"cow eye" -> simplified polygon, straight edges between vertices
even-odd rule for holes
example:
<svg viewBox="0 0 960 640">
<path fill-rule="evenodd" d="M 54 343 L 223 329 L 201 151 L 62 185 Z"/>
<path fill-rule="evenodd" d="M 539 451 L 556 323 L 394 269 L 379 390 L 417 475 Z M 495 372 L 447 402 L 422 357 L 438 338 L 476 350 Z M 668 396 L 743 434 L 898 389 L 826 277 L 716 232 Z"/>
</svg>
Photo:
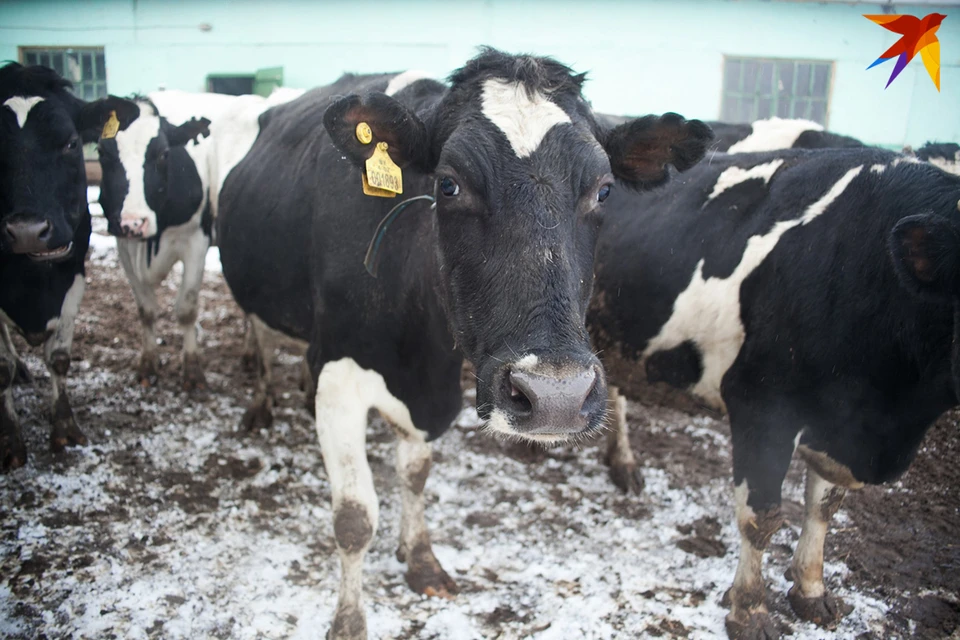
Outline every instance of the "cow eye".
<svg viewBox="0 0 960 640">
<path fill-rule="evenodd" d="M 607 198 L 611 191 L 611 185 L 605 183 L 599 190 L 597 196 L 597 201 L 602 204 Z"/>
<path fill-rule="evenodd" d="M 448 177 L 446 177 L 440 180 L 440 190 L 443 195 L 449 197 L 453 197 L 458 195 L 460 190 L 459 186 L 456 181 Z"/>
<path fill-rule="evenodd" d="M 77 150 L 79 146 L 79 138 L 73 135 L 63 147 L 63 153 L 71 153 Z"/>
</svg>

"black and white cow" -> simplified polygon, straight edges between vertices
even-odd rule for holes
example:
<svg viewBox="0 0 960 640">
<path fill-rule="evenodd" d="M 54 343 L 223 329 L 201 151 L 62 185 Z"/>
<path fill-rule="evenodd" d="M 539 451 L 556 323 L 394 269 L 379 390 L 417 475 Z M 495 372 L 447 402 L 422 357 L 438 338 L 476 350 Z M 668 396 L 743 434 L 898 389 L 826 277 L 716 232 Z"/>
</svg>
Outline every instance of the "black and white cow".
<svg viewBox="0 0 960 640">
<path fill-rule="evenodd" d="M 159 368 L 155 324 L 159 310 L 155 290 L 177 262 L 183 262 L 183 274 L 176 303 L 176 316 L 183 333 L 183 383 L 186 390 L 202 388 L 205 382 L 198 351 L 196 322 L 199 310 L 199 294 L 207 251 L 210 245 L 211 227 L 207 195 L 207 142 L 209 119 L 194 118 L 176 127 L 158 113 L 154 104 L 146 98 L 135 98 L 135 109 L 119 116 L 119 130 L 100 137 L 98 148 L 102 174 L 100 200 L 110 233 L 116 236 L 119 257 L 134 294 L 143 330 L 142 352 L 138 370 L 138 380 L 142 386 L 155 385 Z"/>
<path fill-rule="evenodd" d="M 616 190 L 607 201 L 607 218 L 598 241 L 596 295 L 589 316 L 590 329 L 613 384 L 628 391 L 657 381 L 685 389 L 729 415 L 732 434 L 736 513 L 743 542 L 726 625 L 731 638 L 777 636 L 767 614 L 761 568 L 763 551 L 780 524 L 781 484 L 795 450 L 807 462 L 806 516 L 794 559 L 789 600 L 799 617 L 830 627 L 847 611 L 824 587 L 822 572 L 824 535 L 846 489 L 893 480 L 906 470 L 930 424 L 943 412 L 958 403 L 960 367 L 960 179 L 915 159 L 872 148 L 718 155 L 692 169 L 684 179 L 646 196 Z"/>
<path fill-rule="evenodd" d="M 143 344 L 137 379 L 146 387 L 156 382 L 159 362 L 156 346 L 155 323 L 158 311 L 155 290 L 177 262 L 183 263 L 183 276 L 174 310 L 183 333 L 183 383 L 186 391 L 204 387 L 205 380 L 198 352 L 196 323 L 206 254 L 211 243 L 212 220 L 220 184 L 233 165 L 248 151 L 258 133 L 256 116 L 263 110 L 299 94 L 288 91 L 268 99 L 257 96 L 233 96 L 166 91 L 152 93 L 150 98 L 135 98 L 138 111 L 120 119 L 120 128 L 116 135 L 101 138 L 98 146 L 103 173 L 100 200 L 112 234 L 116 234 L 120 259 L 133 290 L 143 328 Z M 218 141 L 211 134 L 215 129 L 211 122 L 226 119 L 229 125 L 220 127 Z M 234 126 L 240 114 L 246 127 Z M 162 114 L 153 100 L 165 106 Z"/>
<path fill-rule="evenodd" d="M 773 117 L 748 124 L 738 124 L 719 122 L 708 122 L 715 135 L 715 139 L 711 146 L 711 151 L 734 153 L 758 152 L 794 148 L 812 149 L 821 148 L 858 148 L 866 145 L 854 138 L 829 132 L 821 125 L 815 122 L 803 119 L 788 119 Z"/>
<path fill-rule="evenodd" d="M 0 392 L 3 398 L 0 413 L 0 470 L 4 471 L 24 465 L 27 458 L 13 401 L 12 385 L 15 377 L 27 378 L 27 370 L 17 355 L 8 329 L 16 329 L 31 346 L 44 345 L 44 357 L 52 378 L 52 417 L 51 447 L 56 453 L 69 445 L 86 444 L 86 439 L 77 424 L 65 390 L 75 321 L 85 286 L 84 260 L 89 244 L 91 225 L 87 207 L 85 170 L 81 148 L 82 140 L 95 136 L 110 110 L 122 111 L 132 104 L 114 97 L 86 104 L 69 93 L 70 84 L 50 69 L 10 63 L 0 68 Z"/>
<path fill-rule="evenodd" d="M 487 49 L 450 77 L 450 85 L 401 75 L 348 76 L 261 115 L 261 133 L 250 152 L 225 180 L 216 221 L 224 274 L 240 306 L 272 328 L 309 343 L 308 358 L 316 384 L 317 429 L 333 494 L 334 533 L 342 565 L 342 582 L 330 638 L 363 638 L 367 634 L 362 602 L 362 561 L 377 527 L 378 505 L 364 447 L 368 409 L 376 407 L 398 434 L 397 462 L 403 504 L 399 556 L 408 563 L 407 582 L 418 592 L 443 595 L 456 592 L 456 586 L 434 557 L 424 517 L 423 491 L 431 462 L 430 441 L 446 431 L 461 407 L 460 372 L 464 356 L 476 365 L 478 410 L 492 433 L 541 442 L 561 441 L 598 430 L 605 419 L 607 396 L 604 372 L 590 347 L 584 321 L 592 286 L 594 245 L 607 197 L 615 179 L 639 190 L 666 181 L 670 164 L 683 171 L 701 159 L 711 134 L 704 124 L 671 114 L 636 119 L 602 132 L 580 90 L 585 77 L 548 58 L 510 55 Z M 436 203 L 395 221 L 380 246 L 378 279 L 364 271 L 364 256 L 381 220 L 400 200 L 363 195 L 360 169 L 380 142 L 403 172 L 403 198 L 435 194 Z"/>
</svg>

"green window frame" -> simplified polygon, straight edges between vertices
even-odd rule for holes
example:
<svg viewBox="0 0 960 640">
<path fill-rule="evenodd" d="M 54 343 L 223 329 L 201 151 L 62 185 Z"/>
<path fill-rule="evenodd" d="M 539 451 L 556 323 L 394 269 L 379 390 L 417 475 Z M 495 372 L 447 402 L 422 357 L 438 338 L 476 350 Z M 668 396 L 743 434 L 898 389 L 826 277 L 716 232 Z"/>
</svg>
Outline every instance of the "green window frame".
<svg viewBox="0 0 960 640">
<path fill-rule="evenodd" d="M 104 47 L 20 47 L 20 63 L 27 65 L 41 65 L 49 67 L 73 83 L 73 93 L 78 97 L 88 101 L 108 96 Z"/>
<path fill-rule="evenodd" d="M 726 56 L 724 62 L 721 120 L 728 122 L 745 123 L 776 116 L 783 118 L 804 118 L 826 126 L 829 118 L 829 105 L 834 66 L 832 61 L 737 57 Z"/>
</svg>

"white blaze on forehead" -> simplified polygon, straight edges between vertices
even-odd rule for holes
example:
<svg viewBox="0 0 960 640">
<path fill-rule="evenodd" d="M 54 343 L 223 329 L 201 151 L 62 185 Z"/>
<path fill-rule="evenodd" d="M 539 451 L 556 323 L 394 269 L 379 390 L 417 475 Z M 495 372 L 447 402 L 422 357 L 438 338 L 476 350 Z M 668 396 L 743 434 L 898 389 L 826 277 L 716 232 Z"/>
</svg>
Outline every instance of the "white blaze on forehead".
<svg viewBox="0 0 960 640">
<path fill-rule="evenodd" d="M 426 72 L 421 70 L 408 70 L 398 75 L 391 79 L 385 91 L 386 96 L 392 96 L 408 86 L 419 80 L 432 78 L 432 76 Z"/>
<path fill-rule="evenodd" d="M 142 236 L 149 237 L 156 234 L 158 227 L 155 213 L 150 208 L 145 198 L 144 177 L 144 166 L 147 148 L 150 142 L 160 134 L 160 119 L 150 105 L 144 102 L 137 102 L 141 113 L 126 129 L 118 131 L 115 137 L 120 161 L 128 184 L 127 192 L 121 207 L 121 224 L 128 223 L 137 228 L 145 222 Z"/>
<path fill-rule="evenodd" d="M 783 161 L 781 158 L 767 163 L 756 165 L 747 169 L 733 166 L 726 169 L 720 174 L 712 192 L 707 199 L 707 203 L 725 191 L 741 183 L 751 179 L 762 178 L 766 185 L 778 168 L 782 165 Z"/>
<path fill-rule="evenodd" d="M 13 111 L 17 119 L 19 128 L 23 128 L 30 111 L 36 105 L 46 99 L 38 96 L 26 97 L 15 96 L 5 101 L 3 105 Z"/>
<path fill-rule="evenodd" d="M 492 78 L 484 82 L 482 100 L 482 114 L 500 129 L 507 138 L 517 156 L 521 158 L 527 157 L 535 151 L 551 128 L 559 124 L 572 124 L 569 116 L 557 105 L 538 92 L 530 97 L 522 83 Z"/>
<path fill-rule="evenodd" d="M 671 349 L 689 340 L 695 341 L 702 354 L 703 373 L 700 379 L 690 390 L 717 408 L 725 406 L 719 390 L 722 377 L 732 364 L 744 342 L 745 331 L 740 314 L 740 292 L 742 283 L 770 254 L 787 231 L 796 227 L 808 224 L 825 212 L 830 205 L 837 200 L 857 175 L 861 173 L 863 164 L 850 169 L 822 196 L 808 207 L 802 216 L 796 219 L 777 222 L 767 234 L 751 236 L 748 241 L 740 262 L 728 278 L 703 277 L 704 259 L 700 260 L 688 286 L 675 300 L 671 316 L 644 351 L 645 358 L 656 352 Z"/>
<path fill-rule="evenodd" d="M 823 126 L 815 122 L 802 119 L 783 119 L 775 117 L 769 119 L 755 121 L 752 125 L 752 133 L 748 136 L 730 147 L 727 153 L 739 153 L 768 151 L 792 148 L 796 141 L 802 133 L 809 130 L 816 131 L 824 131 Z"/>
</svg>

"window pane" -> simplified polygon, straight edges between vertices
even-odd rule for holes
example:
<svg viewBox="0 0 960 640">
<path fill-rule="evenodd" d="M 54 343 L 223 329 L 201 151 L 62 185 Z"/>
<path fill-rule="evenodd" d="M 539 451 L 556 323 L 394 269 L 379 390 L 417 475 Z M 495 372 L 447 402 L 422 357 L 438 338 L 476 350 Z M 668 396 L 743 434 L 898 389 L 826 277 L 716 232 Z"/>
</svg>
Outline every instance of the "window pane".
<svg viewBox="0 0 960 640">
<path fill-rule="evenodd" d="M 771 98 L 767 97 L 761 97 L 758 101 L 757 119 L 764 119 L 772 116 L 773 102 Z"/>
<path fill-rule="evenodd" d="M 756 92 L 759 78 L 759 65 L 757 62 L 750 60 L 745 60 L 743 64 L 743 89 L 744 93 L 752 94 Z"/>
<path fill-rule="evenodd" d="M 810 119 L 821 124 L 826 124 L 826 101 L 816 101 L 812 103 Z"/>
<path fill-rule="evenodd" d="M 755 119 L 754 114 L 754 101 L 750 98 L 741 98 L 739 106 L 738 115 L 736 122 L 745 123 L 751 122 Z"/>
<path fill-rule="evenodd" d="M 798 118 L 809 118 L 809 108 L 810 104 L 808 100 L 802 99 L 797 99 L 794 103 L 793 113 L 793 117 Z"/>
<path fill-rule="evenodd" d="M 83 90 L 83 100 L 92 100 L 95 98 L 94 94 L 94 90 L 92 85 L 88 83 L 84 83 L 82 86 Z"/>
<path fill-rule="evenodd" d="M 88 52 L 82 53 L 82 72 L 84 81 L 88 81 L 93 79 L 93 67 L 92 54 Z"/>
<path fill-rule="evenodd" d="M 813 92 L 812 96 L 826 98 L 829 85 L 829 77 L 830 67 L 827 65 L 816 65 L 814 72 Z"/>
<path fill-rule="evenodd" d="M 771 62 L 765 62 L 761 64 L 760 76 L 759 93 L 765 96 L 769 96 L 773 94 L 773 80 L 774 64 Z"/>
<path fill-rule="evenodd" d="M 62 52 L 54 52 L 52 56 L 52 68 L 57 71 L 61 75 L 63 75 L 64 69 L 63 65 L 64 65 L 63 55 Z"/>
<path fill-rule="evenodd" d="M 796 96 L 810 96 L 811 72 L 811 65 L 808 63 L 799 63 L 797 67 Z"/>
<path fill-rule="evenodd" d="M 105 81 L 106 80 L 105 61 L 105 54 L 102 52 L 98 52 L 96 55 L 96 77 L 98 80 Z"/>
<path fill-rule="evenodd" d="M 35 65 L 39 64 L 37 54 L 33 52 L 27 52 L 25 55 L 25 63 L 28 65 Z"/>
<path fill-rule="evenodd" d="M 722 120 L 732 122 L 736 120 L 737 108 L 737 99 L 731 96 L 725 96 L 723 102 L 721 118 Z"/>
<path fill-rule="evenodd" d="M 789 99 L 783 99 L 778 102 L 777 111 L 776 116 L 783 118 L 791 118 L 791 104 Z"/>
<path fill-rule="evenodd" d="M 96 98 L 103 98 L 107 96 L 106 84 L 101 82 L 95 85 L 95 90 Z"/>
<path fill-rule="evenodd" d="M 794 80 L 794 64 L 791 62 L 780 62 L 778 66 L 779 79 L 778 88 L 781 97 L 789 97 L 793 95 L 794 90 L 793 86 Z"/>
<path fill-rule="evenodd" d="M 741 64 L 739 60 L 734 60 L 728 59 L 725 64 L 724 79 L 724 91 L 740 91 L 740 82 Z"/>
<path fill-rule="evenodd" d="M 39 64 L 45 66 L 50 67 L 50 58 L 49 53 L 45 52 L 39 53 Z"/>
</svg>

